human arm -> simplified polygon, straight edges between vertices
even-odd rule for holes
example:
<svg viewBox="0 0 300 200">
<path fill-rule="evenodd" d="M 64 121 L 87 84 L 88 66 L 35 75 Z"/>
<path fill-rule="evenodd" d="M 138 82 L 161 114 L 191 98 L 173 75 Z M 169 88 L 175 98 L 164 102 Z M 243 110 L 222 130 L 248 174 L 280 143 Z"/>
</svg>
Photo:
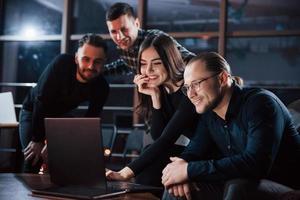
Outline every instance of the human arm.
<svg viewBox="0 0 300 200">
<path fill-rule="evenodd" d="M 103 70 L 104 75 L 108 75 L 125 74 L 129 74 L 133 73 L 134 69 L 130 68 L 126 62 L 122 59 L 121 58 L 114 61 L 112 62 L 104 65 L 104 72 Z"/>
<path fill-rule="evenodd" d="M 93 86 L 93 89 L 90 95 L 89 105 L 85 115 L 87 117 L 99 117 L 102 112 L 103 108 L 104 105 L 108 97 L 109 93 L 109 85 L 105 79 L 101 76 L 98 80 Z"/>
<path fill-rule="evenodd" d="M 64 87 L 64 84 L 61 83 L 61 79 L 65 78 L 65 73 L 63 68 L 70 65 L 69 62 L 74 63 L 72 56 L 66 55 L 60 55 L 53 59 L 52 61 L 45 69 L 39 78 L 37 84 L 33 90 L 33 100 L 32 123 L 33 130 L 32 135 L 32 141 L 37 142 L 43 142 L 45 138 L 44 121 L 45 116 L 49 113 L 53 112 L 53 102 L 56 101 L 58 96 L 62 94 L 59 93 L 60 88 Z M 59 104 L 55 106 L 60 106 Z"/>
<path fill-rule="evenodd" d="M 129 180 L 129 179 L 134 177 L 134 174 L 132 170 L 129 167 L 125 167 L 119 171 L 118 172 L 107 169 L 109 170 L 106 170 L 106 177 L 108 180 L 112 180 L 125 181 Z"/>
<path fill-rule="evenodd" d="M 137 86 L 138 88 L 138 92 L 142 94 L 150 96 L 152 104 L 152 107 L 156 109 L 160 109 L 161 107 L 161 103 L 160 99 L 161 93 L 158 87 L 148 86 L 149 81 L 149 77 L 146 75 L 140 74 L 136 74 L 133 81 Z"/>
<path fill-rule="evenodd" d="M 52 109 L 51 104 L 56 98 L 57 94 L 57 89 L 61 87 L 60 80 L 61 76 L 66 74 L 60 72 L 61 67 L 68 63 L 73 62 L 72 56 L 64 55 L 59 55 L 48 65 L 41 75 L 37 83 L 36 87 L 31 90 L 30 97 L 33 101 L 32 114 L 32 136 L 31 141 L 25 149 L 24 154 L 26 160 L 34 159 L 34 163 L 39 159 L 41 155 L 41 151 L 44 145 L 45 134 L 44 125 L 44 119 L 47 113 Z"/>
<path fill-rule="evenodd" d="M 27 160 L 32 160 L 33 158 L 32 165 L 34 165 L 38 162 L 41 155 L 42 149 L 44 148 L 44 144 L 41 142 L 36 142 L 30 141 L 26 148 L 24 150 L 24 158 L 27 162 Z"/>
<path fill-rule="evenodd" d="M 190 200 L 192 199 L 191 194 L 191 190 L 192 188 L 190 184 L 191 183 L 185 182 L 184 183 L 172 185 L 167 188 L 166 188 L 170 195 L 171 194 L 173 196 L 188 199 L 186 200 Z"/>
<path fill-rule="evenodd" d="M 245 147 L 240 152 L 233 155 L 224 157 L 220 159 L 203 160 L 193 161 L 189 162 L 187 167 L 189 180 L 194 181 L 222 181 L 237 178 L 261 178 L 267 176 L 278 151 L 284 127 L 284 118 L 282 117 L 282 113 L 278 103 L 270 96 L 258 94 L 249 98 L 242 110 L 242 120 L 244 124 L 239 124 L 240 128 L 244 125 L 245 133 Z M 194 142 L 190 148 L 197 149 L 198 144 Z M 242 138 L 244 133 L 240 130 L 240 136 Z"/>
<path fill-rule="evenodd" d="M 163 130 L 161 136 L 142 153 L 138 158 L 127 166 L 133 171 L 135 175 L 140 173 L 143 169 L 152 163 L 163 153 L 168 149 L 173 146 L 175 142 L 181 134 L 187 133 L 187 130 L 193 129 L 199 116 L 195 111 L 194 107 L 188 99 L 185 97 L 181 101 L 179 106 Z"/>
</svg>

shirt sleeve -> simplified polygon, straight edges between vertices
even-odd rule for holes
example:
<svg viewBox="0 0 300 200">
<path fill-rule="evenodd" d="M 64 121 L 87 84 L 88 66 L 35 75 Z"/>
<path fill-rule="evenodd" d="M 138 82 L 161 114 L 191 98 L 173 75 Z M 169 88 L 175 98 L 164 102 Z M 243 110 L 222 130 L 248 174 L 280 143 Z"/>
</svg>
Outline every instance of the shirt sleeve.
<svg viewBox="0 0 300 200">
<path fill-rule="evenodd" d="M 110 63 L 104 65 L 104 75 L 108 75 L 125 74 L 131 74 L 132 72 L 132 70 L 128 65 L 123 59 L 117 59 L 117 60 Z"/>
<path fill-rule="evenodd" d="M 188 176 L 190 180 L 199 181 L 205 181 L 226 180 L 234 178 L 259 178 L 266 177 L 270 169 L 278 151 L 281 139 L 284 129 L 284 117 L 280 105 L 275 99 L 265 95 L 255 95 L 250 97 L 244 110 L 243 109 L 245 119 L 243 119 L 247 126 L 246 130 L 247 134 L 246 142 L 246 146 L 244 150 L 238 154 L 215 160 L 202 160 L 189 162 L 188 167 Z"/>
<path fill-rule="evenodd" d="M 195 126 L 198 115 L 195 110 L 194 107 L 188 98 L 183 98 L 182 102 L 172 117 L 163 130 L 161 136 L 142 153 L 139 158 L 134 161 L 127 166 L 132 169 L 135 175 L 139 174 L 144 168 L 154 162 L 159 155 L 174 144 L 178 137 L 185 132 L 186 128 Z"/>
<path fill-rule="evenodd" d="M 183 159 L 188 162 L 194 161 L 197 160 L 204 160 L 210 156 L 212 152 L 212 148 L 215 147 L 213 141 L 211 140 L 209 132 L 203 120 L 202 120 L 200 116 L 198 122 L 194 137 L 191 139 L 189 144 L 185 149 L 180 156 Z"/>
<path fill-rule="evenodd" d="M 33 125 L 32 140 L 35 142 L 39 142 L 43 141 L 45 137 L 44 122 L 45 113 L 47 112 L 46 108 L 53 99 L 59 86 L 59 77 L 61 73 L 57 73 L 59 67 L 57 66 L 61 66 L 61 62 L 63 58 L 63 55 L 59 55 L 47 66 L 45 70 L 41 75 L 36 86 L 37 94 L 34 100 L 34 103 L 32 117 L 32 127 Z"/>
<path fill-rule="evenodd" d="M 109 85 L 105 79 L 103 78 L 101 78 L 100 84 L 99 82 L 95 82 L 98 84 L 94 86 L 94 92 L 91 96 L 91 97 L 88 109 L 85 115 L 87 117 L 100 117 L 101 113 L 102 113 L 103 107 L 108 97 L 109 93 Z"/>
<path fill-rule="evenodd" d="M 157 109 L 153 108 L 152 111 L 152 119 L 150 133 L 152 137 L 153 141 L 154 140 L 158 139 L 161 135 L 167 123 L 167 119 L 166 116 L 164 116 L 162 109 Z"/>
</svg>

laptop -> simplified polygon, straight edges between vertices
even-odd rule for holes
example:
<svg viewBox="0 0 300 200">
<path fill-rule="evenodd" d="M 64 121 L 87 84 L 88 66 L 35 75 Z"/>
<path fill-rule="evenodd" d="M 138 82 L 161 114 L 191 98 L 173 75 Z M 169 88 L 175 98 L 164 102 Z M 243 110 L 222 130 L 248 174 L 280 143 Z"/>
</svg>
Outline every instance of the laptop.
<svg viewBox="0 0 300 200">
<path fill-rule="evenodd" d="M 110 197 L 130 192 L 157 192 L 162 190 L 162 188 L 158 187 L 147 186 L 126 182 L 111 181 L 111 182 L 106 181 L 105 172 L 104 154 L 103 150 L 101 130 L 100 122 L 100 118 L 45 118 L 45 126 L 48 149 L 48 165 L 51 182 L 55 185 L 53 187 L 31 191 L 33 195 L 43 195 L 59 197 L 63 197 L 81 199 L 98 199 Z"/>
<path fill-rule="evenodd" d="M 13 96 L 11 92 L 3 92 L 5 93 L 0 93 L 0 111 L 1 109 L 0 116 L 0 127 L 14 127 L 18 126 L 18 123 L 16 119 L 15 107 L 14 106 Z"/>
</svg>

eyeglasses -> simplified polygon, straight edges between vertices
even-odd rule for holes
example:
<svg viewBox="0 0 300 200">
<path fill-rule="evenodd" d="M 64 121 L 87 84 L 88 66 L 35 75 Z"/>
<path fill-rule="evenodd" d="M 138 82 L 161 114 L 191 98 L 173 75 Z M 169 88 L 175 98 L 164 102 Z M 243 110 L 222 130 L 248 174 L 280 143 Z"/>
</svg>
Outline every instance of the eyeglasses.
<svg viewBox="0 0 300 200">
<path fill-rule="evenodd" d="M 197 91 L 199 91 L 202 87 L 203 84 L 200 84 L 207 80 L 216 76 L 220 74 L 222 72 L 219 72 L 215 74 L 206 78 L 205 78 L 198 80 L 194 81 L 189 85 L 183 85 L 181 89 L 181 90 L 183 93 L 183 94 L 187 96 L 188 91 L 192 90 L 190 89 Z"/>
</svg>

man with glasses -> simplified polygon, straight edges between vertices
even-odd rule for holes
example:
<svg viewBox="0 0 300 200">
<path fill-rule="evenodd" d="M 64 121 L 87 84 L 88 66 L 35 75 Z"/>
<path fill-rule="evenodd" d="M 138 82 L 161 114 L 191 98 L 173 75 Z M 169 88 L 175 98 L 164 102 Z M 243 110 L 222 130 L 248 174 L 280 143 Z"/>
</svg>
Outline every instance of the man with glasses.
<svg viewBox="0 0 300 200">
<path fill-rule="evenodd" d="M 195 106 L 197 112 L 201 115 L 195 136 L 180 157 L 171 157 L 171 163 L 167 165 L 163 171 L 162 182 L 167 189 L 164 194 L 164 199 L 173 199 L 184 196 L 189 199 L 276 199 L 283 194 L 294 189 L 299 189 L 300 145 L 300 135 L 296 130 L 288 110 L 280 100 L 272 93 L 264 89 L 244 88 L 231 75 L 230 67 L 225 59 L 216 53 L 204 53 L 193 58 L 188 64 L 185 70 L 183 91 Z"/>
</svg>

